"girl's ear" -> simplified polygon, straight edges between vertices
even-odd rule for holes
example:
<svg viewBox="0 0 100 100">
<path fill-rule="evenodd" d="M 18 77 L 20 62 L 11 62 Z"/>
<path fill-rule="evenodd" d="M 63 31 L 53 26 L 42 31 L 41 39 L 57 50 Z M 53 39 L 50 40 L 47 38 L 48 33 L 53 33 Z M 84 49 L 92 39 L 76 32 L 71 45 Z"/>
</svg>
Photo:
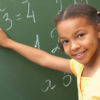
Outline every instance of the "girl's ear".
<svg viewBox="0 0 100 100">
<path fill-rule="evenodd" d="M 100 22 L 97 27 L 97 35 L 99 39 L 100 37 Z"/>
</svg>

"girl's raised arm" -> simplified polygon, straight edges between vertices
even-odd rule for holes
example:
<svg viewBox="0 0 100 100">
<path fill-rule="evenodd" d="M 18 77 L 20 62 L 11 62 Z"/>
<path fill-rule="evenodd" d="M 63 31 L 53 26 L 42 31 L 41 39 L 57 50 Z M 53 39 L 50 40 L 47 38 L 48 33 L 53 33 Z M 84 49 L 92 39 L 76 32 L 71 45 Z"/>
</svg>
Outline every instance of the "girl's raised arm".
<svg viewBox="0 0 100 100">
<path fill-rule="evenodd" d="M 72 73 L 70 69 L 69 64 L 70 60 L 68 59 L 63 58 L 55 56 L 52 55 L 42 50 L 37 49 L 23 44 L 16 42 L 7 37 L 7 35 L 2 31 L 4 30 L 0 29 L 0 46 L 11 49 L 15 51 L 28 59 L 33 62 L 42 66 L 56 70 L 62 71 L 63 72 Z"/>
</svg>

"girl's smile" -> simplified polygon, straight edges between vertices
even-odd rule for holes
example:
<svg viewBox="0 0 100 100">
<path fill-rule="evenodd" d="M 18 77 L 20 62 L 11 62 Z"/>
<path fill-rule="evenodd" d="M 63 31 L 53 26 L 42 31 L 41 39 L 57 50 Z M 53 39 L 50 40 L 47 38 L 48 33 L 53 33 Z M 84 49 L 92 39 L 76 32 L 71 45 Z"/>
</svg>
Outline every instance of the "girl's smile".
<svg viewBox="0 0 100 100">
<path fill-rule="evenodd" d="M 92 58 L 95 58 L 92 56 L 97 55 L 95 54 L 99 52 L 96 51 L 99 51 L 99 46 L 98 46 L 99 44 L 98 39 L 99 41 L 98 33 L 96 28 L 97 27 L 93 25 L 83 17 L 83 18 L 81 17 L 77 17 L 79 18 L 72 18 L 65 20 L 60 21 L 57 26 L 58 36 L 59 34 L 60 40 L 64 48 L 65 53 L 70 56 L 70 57 L 75 59 L 81 63 L 83 64 L 87 64 L 87 63 L 91 62 Z M 96 54 L 98 55 L 100 54 Z"/>
<path fill-rule="evenodd" d="M 79 53 L 71 55 L 77 59 L 83 59 L 81 58 L 85 57 L 86 53 L 87 53 L 87 49 Z"/>
</svg>

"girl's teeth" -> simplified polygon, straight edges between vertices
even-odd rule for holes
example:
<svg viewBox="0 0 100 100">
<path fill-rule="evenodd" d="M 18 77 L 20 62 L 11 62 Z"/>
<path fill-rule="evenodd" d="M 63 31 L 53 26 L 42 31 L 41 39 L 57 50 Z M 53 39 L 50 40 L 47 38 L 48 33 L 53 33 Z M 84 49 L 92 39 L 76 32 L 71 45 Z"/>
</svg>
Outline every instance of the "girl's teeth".
<svg viewBox="0 0 100 100">
<path fill-rule="evenodd" d="M 80 56 L 82 54 L 78 54 L 75 56 Z"/>
<path fill-rule="evenodd" d="M 78 59 L 83 57 L 84 56 L 86 51 L 83 52 L 79 54 L 76 54 L 76 58 L 78 58 Z"/>
</svg>

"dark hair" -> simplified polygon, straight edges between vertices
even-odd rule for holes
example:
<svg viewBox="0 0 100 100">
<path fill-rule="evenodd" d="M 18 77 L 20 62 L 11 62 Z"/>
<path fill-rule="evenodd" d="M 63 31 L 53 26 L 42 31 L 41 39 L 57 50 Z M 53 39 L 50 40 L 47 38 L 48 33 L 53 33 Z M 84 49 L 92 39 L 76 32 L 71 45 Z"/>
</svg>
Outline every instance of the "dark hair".
<svg viewBox="0 0 100 100">
<path fill-rule="evenodd" d="M 71 18 L 82 17 L 87 19 L 88 23 L 89 23 L 95 26 L 99 23 L 100 23 L 100 12 L 98 11 L 97 10 L 97 9 L 92 6 L 88 4 L 82 3 L 78 3 L 73 5 L 72 5 L 62 11 L 54 18 L 54 22 L 56 26 L 57 26 L 57 25 L 60 21 L 65 20 Z M 58 43 L 59 48 L 60 46 L 61 51 L 64 51 L 63 47 L 61 43 Z"/>
</svg>

